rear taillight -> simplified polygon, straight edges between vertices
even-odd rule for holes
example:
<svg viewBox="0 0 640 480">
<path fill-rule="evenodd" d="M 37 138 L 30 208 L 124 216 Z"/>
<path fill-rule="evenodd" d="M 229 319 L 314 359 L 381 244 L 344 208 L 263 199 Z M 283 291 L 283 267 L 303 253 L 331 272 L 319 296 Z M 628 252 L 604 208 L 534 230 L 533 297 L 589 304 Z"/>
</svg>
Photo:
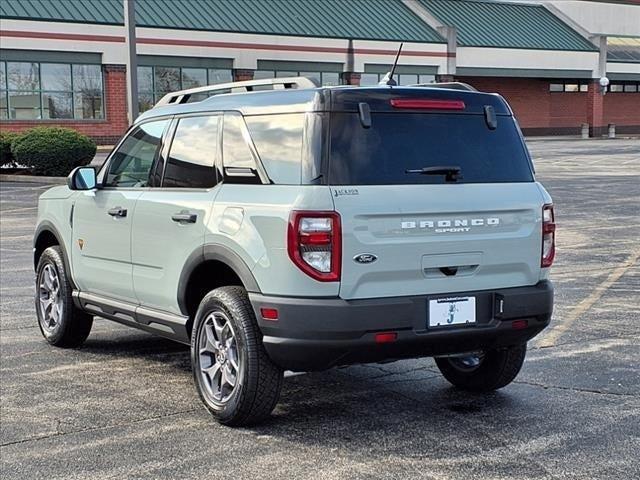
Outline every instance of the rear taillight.
<svg viewBox="0 0 640 480">
<path fill-rule="evenodd" d="M 288 231 L 288 252 L 291 259 L 301 270 L 314 279 L 327 282 L 340 280 L 341 266 L 341 226 L 340 217 L 337 212 L 293 211 L 290 216 Z"/>
<path fill-rule="evenodd" d="M 547 204 L 543 206 L 542 215 L 542 244 L 541 263 L 541 267 L 550 267 L 554 261 L 555 253 L 555 229 L 556 229 L 553 205 L 551 204 Z"/>
</svg>

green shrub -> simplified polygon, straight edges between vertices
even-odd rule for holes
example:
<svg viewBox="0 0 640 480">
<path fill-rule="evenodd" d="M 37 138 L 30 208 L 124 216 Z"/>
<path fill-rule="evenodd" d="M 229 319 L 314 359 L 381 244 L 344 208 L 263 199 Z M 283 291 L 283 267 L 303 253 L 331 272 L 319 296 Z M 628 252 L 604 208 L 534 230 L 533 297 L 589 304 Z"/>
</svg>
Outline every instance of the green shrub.
<svg viewBox="0 0 640 480">
<path fill-rule="evenodd" d="M 11 144 L 13 140 L 21 135 L 15 132 L 5 131 L 0 131 L 0 166 L 11 165 L 14 163 L 14 158 L 12 154 L 11 148 Z"/>
<path fill-rule="evenodd" d="M 74 167 L 88 164 L 94 156 L 96 151 L 96 145 L 92 139 L 71 129 L 59 127 L 37 127 L 25 132 L 12 142 L 12 152 L 16 163 L 32 169 L 33 175 L 67 176 Z"/>
</svg>

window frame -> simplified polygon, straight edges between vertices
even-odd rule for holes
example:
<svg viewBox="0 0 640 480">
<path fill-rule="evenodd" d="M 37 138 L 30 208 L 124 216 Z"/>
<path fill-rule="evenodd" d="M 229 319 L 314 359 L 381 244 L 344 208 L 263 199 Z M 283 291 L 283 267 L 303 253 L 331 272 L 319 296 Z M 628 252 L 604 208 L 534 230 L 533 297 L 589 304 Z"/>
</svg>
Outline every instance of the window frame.
<svg viewBox="0 0 640 480">
<path fill-rule="evenodd" d="M 398 86 L 406 86 L 419 85 L 433 83 L 437 82 L 436 74 L 416 73 L 395 73 L 392 78 L 397 82 Z M 370 72 L 364 71 L 361 75 L 367 75 L 376 76 L 376 80 L 374 84 L 368 83 L 360 86 L 377 86 L 381 80 L 385 77 L 386 73 Z M 412 83 L 406 84 L 402 83 L 402 77 L 407 77 L 409 76 L 416 77 L 418 83 Z M 424 77 L 433 77 L 433 81 L 426 82 Z"/>
<path fill-rule="evenodd" d="M 274 184 L 274 182 L 270 179 L 259 155 L 258 151 L 253 142 L 252 138 L 245 121 L 244 116 L 241 112 L 232 110 L 225 110 L 223 115 L 221 127 L 222 136 L 220 144 L 221 148 L 220 162 L 222 177 L 220 184 L 228 183 L 229 184 L 242 184 L 242 182 L 237 183 L 228 181 L 225 170 L 224 157 L 224 126 L 226 121 L 229 116 L 238 116 L 240 120 L 240 126 L 241 134 L 245 143 L 249 149 L 251 155 L 256 166 L 257 176 L 261 184 Z"/>
<path fill-rule="evenodd" d="M 258 80 L 261 79 L 278 78 L 295 77 L 299 77 L 301 76 L 309 78 L 309 77 L 317 79 L 320 82 L 321 86 L 336 86 L 343 85 L 340 75 L 343 72 L 337 71 L 330 71 L 290 70 L 281 70 L 259 69 L 254 70 L 254 79 Z M 324 82 L 325 74 L 338 75 L 338 83 L 334 84 L 333 83 L 329 84 Z M 261 72 L 257 77 L 255 72 Z M 266 72 L 266 76 L 262 74 Z"/>
<path fill-rule="evenodd" d="M 27 61 L 1 60 L 2 68 L 4 69 L 5 79 L 4 85 L 0 86 L 0 95 L 3 95 L 6 101 L 7 118 L 1 120 L 6 121 L 27 121 L 50 122 L 93 122 L 106 120 L 105 91 L 104 71 L 102 64 L 94 63 L 78 63 L 54 61 Z M 74 72 L 76 66 L 91 66 L 98 67 L 100 72 L 100 96 L 101 116 L 92 118 L 84 118 L 76 117 L 76 94 L 81 93 L 75 89 Z M 18 90 L 9 88 L 9 74 L 8 65 L 11 63 L 36 64 L 38 68 L 37 81 L 38 79 L 38 88 L 31 90 Z M 64 65 L 69 67 L 69 74 L 70 90 L 53 90 L 43 88 L 42 79 L 42 65 Z M 11 93 L 31 93 L 37 96 L 39 101 L 38 106 L 33 108 L 37 113 L 35 118 L 12 118 L 11 113 Z M 48 118 L 44 118 L 45 107 L 44 96 L 48 94 L 61 94 L 70 95 L 70 117 Z"/>
<path fill-rule="evenodd" d="M 547 92 L 551 94 L 566 93 L 587 93 L 590 84 L 589 80 L 581 79 L 551 79 L 548 84 Z M 551 89 L 553 85 L 557 85 L 562 86 L 562 89 L 558 90 Z M 577 86 L 577 89 L 568 90 L 567 88 L 571 86 Z"/>
<path fill-rule="evenodd" d="M 613 81 L 607 86 L 607 93 L 618 94 L 629 94 L 640 93 L 640 82 L 635 81 L 623 80 Z M 624 90 L 628 86 L 635 86 L 635 91 Z M 613 87 L 619 88 L 621 89 L 612 90 Z"/>
<path fill-rule="evenodd" d="M 150 188 L 156 190 L 161 189 L 164 191 L 209 191 L 217 187 L 223 183 L 223 176 L 221 172 L 222 142 L 222 135 L 224 115 L 224 111 L 210 111 L 206 112 L 197 112 L 172 116 L 170 123 L 167 128 L 160 151 L 160 155 L 156 159 L 156 161 L 152 167 L 152 172 L 156 169 L 159 162 L 162 161 L 162 172 L 159 186 L 150 185 Z M 215 185 L 206 188 L 190 187 L 164 187 L 164 180 L 170 152 L 180 120 L 187 118 L 202 117 L 209 117 L 212 116 L 218 116 L 217 146 L 215 154 L 214 162 L 212 167 L 215 173 L 216 181 Z"/>
<path fill-rule="evenodd" d="M 148 190 L 152 188 L 157 188 L 149 185 L 151 178 L 151 173 L 156 169 L 159 158 L 163 153 L 172 121 L 174 117 L 171 115 L 166 115 L 151 118 L 135 124 L 131 126 L 114 147 L 109 154 L 107 158 L 97 173 L 97 181 L 96 183 L 98 190 L 105 190 L 109 191 L 116 190 L 132 190 L 136 191 L 141 190 Z M 163 131 L 160 142 L 160 146 L 155 153 L 154 158 L 149 173 L 148 185 L 143 187 L 105 186 L 106 178 L 116 153 L 122 145 L 131 135 L 136 129 L 145 124 L 160 121 L 168 121 Z"/>
</svg>

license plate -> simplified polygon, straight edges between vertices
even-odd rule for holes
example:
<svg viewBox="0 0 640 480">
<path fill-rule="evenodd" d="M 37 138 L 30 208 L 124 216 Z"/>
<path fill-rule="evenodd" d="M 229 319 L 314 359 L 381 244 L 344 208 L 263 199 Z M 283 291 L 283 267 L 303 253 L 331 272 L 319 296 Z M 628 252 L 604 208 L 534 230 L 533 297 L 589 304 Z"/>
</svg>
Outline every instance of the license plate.
<svg viewBox="0 0 640 480">
<path fill-rule="evenodd" d="M 429 300 L 429 317 L 428 322 L 430 327 L 446 326 L 464 324 L 474 324 L 476 321 L 475 297 L 454 297 L 452 298 L 445 298 Z"/>
</svg>

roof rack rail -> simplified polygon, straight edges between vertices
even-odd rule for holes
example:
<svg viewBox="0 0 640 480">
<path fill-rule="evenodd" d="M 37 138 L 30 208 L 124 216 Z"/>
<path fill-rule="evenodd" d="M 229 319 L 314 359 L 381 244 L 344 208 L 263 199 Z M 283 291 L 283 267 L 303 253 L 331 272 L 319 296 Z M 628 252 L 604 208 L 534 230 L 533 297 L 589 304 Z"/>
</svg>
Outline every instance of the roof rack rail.
<svg viewBox="0 0 640 480">
<path fill-rule="evenodd" d="M 303 77 L 282 77 L 284 78 L 264 79 L 235 82 L 198 87 L 169 93 L 162 97 L 154 106 L 154 108 L 165 105 L 170 105 L 187 103 L 192 96 L 197 95 L 203 95 L 208 97 L 223 93 L 243 93 L 253 91 L 254 87 L 267 86 L 271 86 L 273 90 L 318 88 L 320 86 L 314 79 Z"/>
<path fill-rule="evenodd" d="M 460 82 L 441 82 L 437 83 L 425 83 L 410 85 L 413 86 L 435 88 L 453 89 L 458 90 L 477 91 L 477 89 L 470 85 L 466 83 Z"/>
</svg>

